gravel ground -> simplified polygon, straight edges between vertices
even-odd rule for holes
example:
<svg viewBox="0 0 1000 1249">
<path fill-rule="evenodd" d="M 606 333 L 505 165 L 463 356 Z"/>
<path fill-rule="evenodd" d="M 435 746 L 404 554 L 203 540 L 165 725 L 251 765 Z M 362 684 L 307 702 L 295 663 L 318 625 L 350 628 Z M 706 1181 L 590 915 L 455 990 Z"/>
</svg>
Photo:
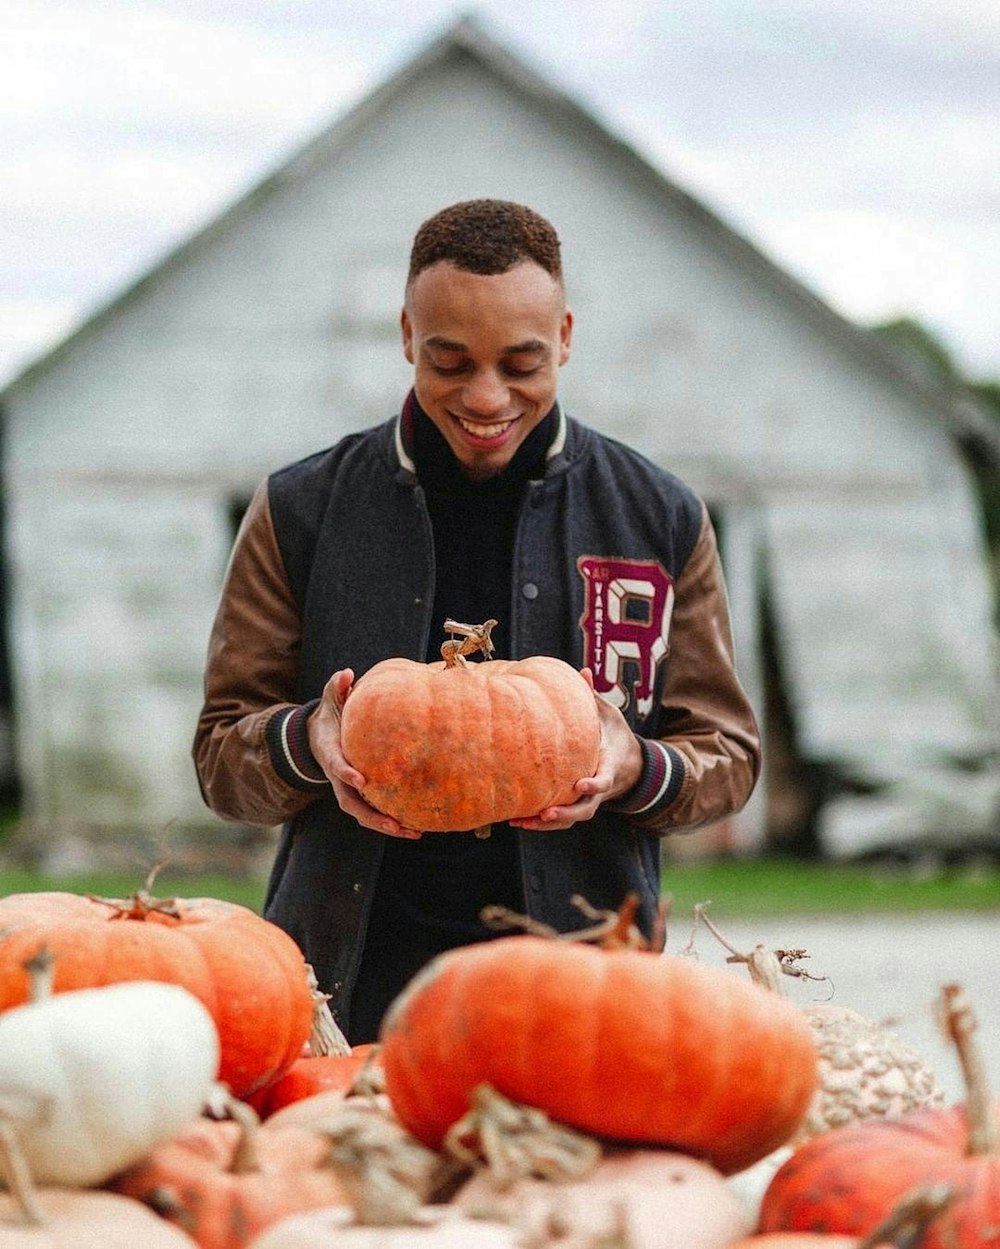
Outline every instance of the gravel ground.
<svg viewBox="0 0 1000 1249">
<path fill-rule="evenodd" d="M 794 917 L 748 921 L 727 919 L 722 908 L 710 910 L 710 917 L 734 948 L 747 952 L 760 942 L 771 948 L 807 949 L 809 957 L 800 964 L 813 975 L 829 977 L 827 984 L 787 979 L 789 997 L 801 1003 L 825 999 L 882 1022 L 890 1022 L 899 1038 L 921 1054 L 933 1068 L 949 1102 L 965 1098 L 957 1058 L 936 1024 L 935 1006 L 942 984 L 954 981 L 963 985 L 977 1017 L 981 1047 L 994 1094 L 1000 1095 L 1000 903 L 997 911 L 983 914 L 923 913 L 918 915 L 829 918 Z M 726 953 L 706 929 L 699 929 L 694 943 L 699 957 L 707 963 L 724 965 Z M 668 952 L 679 953 L 689 936 L 676 917 L 669 926 Z"/>
</svg>

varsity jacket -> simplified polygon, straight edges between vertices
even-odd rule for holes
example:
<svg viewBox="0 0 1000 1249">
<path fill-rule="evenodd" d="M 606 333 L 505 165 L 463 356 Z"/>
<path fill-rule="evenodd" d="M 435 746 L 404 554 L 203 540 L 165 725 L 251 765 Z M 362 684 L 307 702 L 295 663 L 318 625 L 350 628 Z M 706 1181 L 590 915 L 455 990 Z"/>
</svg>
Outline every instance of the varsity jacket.
<svg viewBox="0 0 1000 1249">
<path fill-rule="evenodd" d="M 350 666 L 358 678 L 377 661 L 394 656 L 425 658 L 435 586 L 432 530 L 420 484 L 397 417 L 273 473 L 257 490 L 236 537 L 208 647 L 204 699 L 192 752 L 205 803 L 227 821 L 283 827 L 265 902 L 265 915 L 295 937 L 345 1031 L 385 838 L 344 814 L 307 746 L 306 718 L 333 672 Z M 547 653 L 593 671 L 595 691 L 620 708 L 643 747 L 644 773 L 633 791 L 567 830 L 517 832 L 526 909 L 533 918 L 565 932 L 588 923 L 571 899 L 579 894 L 596 908 L 617 908 L 630 890 L 640 895 L 639 926 L 650 933 L 660 893 L 659 838 L 722 818 L 744 806 L 758 777 L 761 746 L 755 717 L 735 672 L 728 606 L 713 529 L 705 505 L 687 485 L 630 449 L 559 412 L 543 477 L 530 481 L 520 510 L 513 557 L 512 600 L 504 623 L 511 658 Z"/>
</svg>

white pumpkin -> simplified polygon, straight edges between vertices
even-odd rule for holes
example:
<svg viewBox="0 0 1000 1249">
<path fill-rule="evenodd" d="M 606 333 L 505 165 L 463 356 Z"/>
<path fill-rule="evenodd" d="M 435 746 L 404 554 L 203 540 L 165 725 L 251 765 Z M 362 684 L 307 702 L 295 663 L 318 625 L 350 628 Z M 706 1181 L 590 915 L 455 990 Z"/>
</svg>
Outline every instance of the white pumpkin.
<svg viewBox="0 0 1000 1249">
<path fill-rule="evenodd" d="M 187 990 L 167 983 L 136 981 L 60 993 L 0 1013 L 0 1108 L 17 1129 L 30 1172 L 37 1184 L 76 1187 L 96 1186 L 131 1164 L 198 1116 L 210 1093 L 219 1065 L 220 1047 L 216 1026 L 205 1006 Z"/>
</svg>

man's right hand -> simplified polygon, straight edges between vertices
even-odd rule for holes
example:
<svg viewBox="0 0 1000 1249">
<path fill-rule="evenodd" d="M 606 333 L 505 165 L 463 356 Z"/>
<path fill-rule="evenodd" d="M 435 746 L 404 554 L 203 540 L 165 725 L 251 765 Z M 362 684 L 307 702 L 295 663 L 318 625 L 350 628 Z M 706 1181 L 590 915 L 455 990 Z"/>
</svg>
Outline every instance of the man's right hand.
<svg viewBox="0 0 1000 1249">
<path fill-rule="evenodd" d="M 332 675 L 325 687 L 319 704 L 308 719 L 307 728 L 310 749 L 330 781 L 341 809 L 356 819 L 362 826 L 387 835 L 409 839 L 419 839 L 423 833 L 403 826 L 396 820 L 378 811 L 367 803 L 361 793 L 365 783 L 365 777 L 348 763 L 341 749 L 341 717 L 344 704 L 352 689 L 354 678 L 353 669 L 342 669 Z"/>
</svg>

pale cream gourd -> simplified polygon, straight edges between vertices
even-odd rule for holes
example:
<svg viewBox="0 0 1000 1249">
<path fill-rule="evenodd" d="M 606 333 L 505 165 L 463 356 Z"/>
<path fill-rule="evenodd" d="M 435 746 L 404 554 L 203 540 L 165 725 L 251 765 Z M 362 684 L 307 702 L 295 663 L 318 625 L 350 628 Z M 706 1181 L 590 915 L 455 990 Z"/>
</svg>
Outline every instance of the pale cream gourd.
<svg viewBox="0 0 1000 1249">
<path fill-rule="evenodd" d="M 561 1249 L 586 1249 L 593 1245 L 627 1245 L 629 1249 L 717 1249 L 750 1232 L 753 1222 L 721 1172 L 709 1163 L 681 1152 L 653 1147 L 613 1147 L 554 1122 L 537 1109 L 512 1102 L 485 1085 L 476 1089 L 470 1110 L 449 1132 L 444 1147 L 459 1162 L 474 1170 L 451 1201 L 470 1215 L 519 1225 L 530 1244 L 558 1244 Z"/>
<path fill-rule="evenodd" d="M 31 1176 L 18 1135 L 9 1119 L 0 1116 L 0 1170 L 7 1192 L 0 1192 L 0 1245 L 5 1249 L 156 1249 L 194 1249 L 194 1241 L 183 1232 L 171 1226 L 138 1202 L 99 1190 L 55 1187 L 37 1188 Z"/>
<path fill-rule="evenodd" d="M 607 1150 L 583 1179 L 557 1183 L 537 1177 L 519 1178 L 507 1187 L 497 1187 L 486 1170 L 476 1175 L 454 1196 L 453 1203 L 473 1216 L 518 1221 L 528 1229 L 549 1230 L 554 1244 L 571 1249 L 588 1245 L 626 1243 L 630 1249 L 718 1249 L 750 1233 L 753 1225 L 748 1212 L 723 1175 L 708 1163 L 682 1153 L 650 1148 Z"/>
<path fill-rule="evenodd" d="M 206 1007 L 187 990 L 173 984 L 135 981 L 61 993 L 12 1008 L 0 1015 L 0 1108 L 18 1133 L 30 1172 L 39 1185 L 97 1186 L 197 1117 L 211 1093 L 219 1062 L 220 1048 L 216 1027 Z"/>
<path fill-rule="evenodd" d="M 246 1249 L 525 1249 L 526 1241 L 517 1225 L 497 1223 L 468 1217 L 459 1209 L 448 1206 L 422 1208 L 407 1224 L 391 1226 L 373 1226 L 359 1223 L 353 1211 L 345 1207 L 333 1207 L 290 1216 L 272 1225 L 247 1244 Z M 573 1249 L 562 1241 L 558 1249 Z"/>
</svg>

